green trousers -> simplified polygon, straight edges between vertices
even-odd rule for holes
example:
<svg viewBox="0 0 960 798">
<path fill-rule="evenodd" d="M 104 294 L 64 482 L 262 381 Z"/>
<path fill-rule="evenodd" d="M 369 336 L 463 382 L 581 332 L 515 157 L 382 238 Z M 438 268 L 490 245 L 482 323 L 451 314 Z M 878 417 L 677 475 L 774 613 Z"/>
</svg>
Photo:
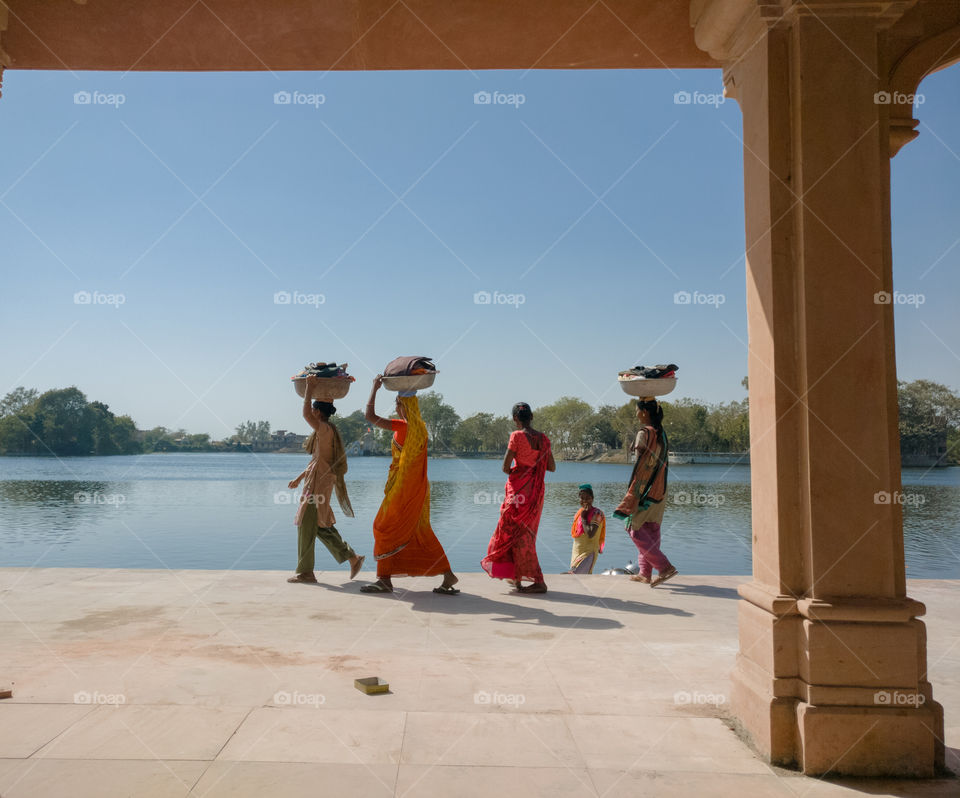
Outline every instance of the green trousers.
<svg viewBox="0 0 960 798">
<path fill-rule="evenodd" d="M 313 572 L 315 559 L 315 541 L 318 537 L 339 565 L 355 556 L 354 550 L 344 541 L 335 527 L 318 527 L 317 520 L 316 505 L 308 504 L 304 509 L 302 520 L 298 527 L 298 552 L 299 556 L 296 573 L 300 574 Z"/>
</svg>

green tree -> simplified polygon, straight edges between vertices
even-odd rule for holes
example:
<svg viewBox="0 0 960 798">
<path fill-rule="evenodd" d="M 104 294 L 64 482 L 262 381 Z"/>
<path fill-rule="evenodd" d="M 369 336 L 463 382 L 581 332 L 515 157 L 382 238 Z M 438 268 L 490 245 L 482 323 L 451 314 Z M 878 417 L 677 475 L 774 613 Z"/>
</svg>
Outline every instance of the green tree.
<svg viewBox="0 0 960 798">
<path fill-rule="evenodd" d="M 900 447 L 902 453 L 940 456 L 948 445 L 951 431 L 955 433 L 960 426 L 960 397 L 947 386 L 926 380 L 919 380 L 908 383 L 898 382 Z"/>
<path fill-rule="evenodd" d="M 237 426 L 235 438 L 238 442 L 245 443 L 262 442 L 270 439 L 270 421 L 258 421 L 256 422 L 248 420 Z"/>
<path fill-rule="evenodd" d="M 117 451 L 121 454 L 132 454 L 141 452 L 142 450 L 135 424 L 132 418 L 129 415 L 115 416 L 112 433 L 113 440 Z"/>
<path fill-rule="evenodd" d="M 36 389 L 30 389 L 20 386 L 9 392 L 0 402 L 0 418 L 19 413 L 37 400 L 39 394 Z"/>
<path fill-rule="evenodd" d="M 694 400 L 685 398 L 673 403 L 661 402 L 664 413 L 663 426 L 668 435 L 671 451 L 714 451 L 718 448 L 716 435 L 710 430 L 708 422 L 710 409 L 707 405 Z"/>
<path fill-rule="evenodd" d="M 749 450 L 749 411 L 747 401 L 716 405 L 710 411 L 708 417 L 708 427 L 714 438 L 718 451 L 743 452 Z"/>
<path fill-rule="evenodd" d="M 546 433 L 551 440 L 553 448 L 558 451 L 568 448 L 581 446 L 588 437 L 594 412 L 591 406 L 582 400 L 573 397 L 565 396 L 551 404 L 534 410 L 534 427 Z"/>
<path fill-rule="evenodd" d="M 422 394 L 419 398 L 420 411 L 427 429 L 430 440 L 430 451 L 435 453 L 448 451 L 452 451 L 453 435 L 460 422 L 460 418 L 452 406 L 444 403 L 442 395 L 433 391 Z"/>
<path fill-rule="evenodd" d="M 33 452 L 37 450 L 37 441 L 31 428 L 34 421 L 32 411 L 28 409 L 0 417 L 0 454 L 24 454 Z"/>
<path fill-rule="evenodd" d="M 494 415 L 489 413 L 477 413 L 462 420 L 457 427 L 452 436 L 452 448 L 459 452 L 469 452 L 481 451 L 483 447 L 483 435 L 489 425 L 493 423 Z"/>
<path fill-rule="evenodd" d="M 89 455 L 93 452 L 95 414 L 90 408 L 83 393 L 75 387 L 56 389 L 45 392 L 36 401 L 34 408 L 34 420 L 31 427 L 41 441 L 40 451 L 47 451 L 62 455 Z"/>
<path fill-rule="evenodd" d="M 611 424 L 618 436 L 620 449 L 628 449 L 635 439 L 639 426 L 636 416 L 637 407 L 635 401 L 630 401 L 618 408 L 611 419 Z"/>
<path fill-rule="evenodd" d="M 584 443 L 588 445 L 599 444 L 614 449 L 621 448 L 621 437 L 615 424 L 618 408 L 611 405 L 604 405 L 597 410 L 589 421 L 586 430 Z"/>
<path fill-rule="evenodd" d="M 345 447 L 356 441 L 361 439 L 370 425 L 364 417 L 363 411 L 357 410 L 347 416 L 342 417 L 338 415 L 332 417 L 331 422 L 338 430 Z"/>
</svg>

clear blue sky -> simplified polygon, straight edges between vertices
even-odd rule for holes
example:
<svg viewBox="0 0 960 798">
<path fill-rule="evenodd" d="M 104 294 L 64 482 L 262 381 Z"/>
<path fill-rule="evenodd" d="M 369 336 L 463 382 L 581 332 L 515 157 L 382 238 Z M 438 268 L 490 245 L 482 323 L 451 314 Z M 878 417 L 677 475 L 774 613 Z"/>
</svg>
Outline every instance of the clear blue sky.
<svg viewBox="0 0 960 798">
<path fill-rule="evenodd" d="M 398 354 L 430 354 L 442 372 L 435 386 L 463 416 L 482 410 L 505 414 L 518 399 L 539 405 L 570 394 L 594 404 L 623 402 L 614 374 L 638 362 L 681 364 L 679 395 L 717 402 L 744 398 L 746 323 L 740 110 L 735 103 L 675 105 L 676 91 L 720 93 L 719 71 L 616 71 L 131 74 L 7 71 L 0 101 L 0 263 L 2 267 L 0 388 L 76 386 L 145 427 L 161 425 L 223 437 L 244 419 L 268 419 L 275 428 L 302 428 L 289 376 L 312 359 L 348 361 L 359 382 L 339 407 L 344 414 L 363 406 L 372 375 Z M 896 308 L 900 378 L 930 378 L 960 389 L 960 242 L 960 67 L 925 80 L 920 137 L 893 160 L 895 288 L 925 295 L 924 305 Z M 676 305 L 678 290 L 723 296 L 722 305 Z M 523 104 L 473 102 L 477 91 L 523 94 Z M 323 304 L 276 304 L 275 293 L 323 296 Z M 523 296 L 519 304 L 476 304 L 477 292 Z M 276 104 L 274 94 L 301 92 L 300 103 Z M 75 92 L 91 92 L 93 103 L 75 104 Z M 94 301 L 77 305 L 75 294 L 86 291 Z"/>
</svg>

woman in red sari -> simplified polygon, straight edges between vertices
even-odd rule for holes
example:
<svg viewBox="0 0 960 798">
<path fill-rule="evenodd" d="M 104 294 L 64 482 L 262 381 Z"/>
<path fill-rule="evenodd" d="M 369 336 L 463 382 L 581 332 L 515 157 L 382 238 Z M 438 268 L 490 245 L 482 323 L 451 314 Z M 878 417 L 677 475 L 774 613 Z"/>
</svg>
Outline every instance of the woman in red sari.
<svg viewBox="0 0 960 798">
<path fill-rule="evenodd" d="M 512 414 L 517 430 L 511 434 L 502 469 L 508 476 L 499 522 L 489 544 L 487 556 L 481 561 L 482 568 L 493 578 L 507 579 L 513 582 L 520 593 L 545 593 L 547 589 L 536 553 L 536 537 L 543 506 L 545 489 L 544 481 L 545 471 L 555 471 L 556 467 L 548 437 L 531 426 L 533 414 L 527 403 L 519 403 L 513 406 Z M 523 579 L 533 583 L 528 586 L 522 586 Z"/>
</svg>

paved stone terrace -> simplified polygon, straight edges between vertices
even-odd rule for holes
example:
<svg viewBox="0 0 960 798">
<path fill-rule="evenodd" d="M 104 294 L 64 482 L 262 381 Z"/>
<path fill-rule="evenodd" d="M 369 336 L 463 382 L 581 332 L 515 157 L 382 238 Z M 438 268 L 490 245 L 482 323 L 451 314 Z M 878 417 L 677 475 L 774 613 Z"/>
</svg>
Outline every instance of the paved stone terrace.
<svg viewBox="0 0 960 798">
<path fill-rule="evenodd" d="M 343 571 L 319 573 L 320 586 L 287 585 L 286 573 L 0 568 L 0 689 L 12 686 L 14 697 L 0 702 L 0 795 L 4 798 L 59 796 L 374 796 L 586 796 L 623 795 L 805 797 L 872 795 L 960 796 L 960 779 L 913 782 L 816 780 L 768 767 L 743 744 L 725 722 L 728 677 L 737 651 L 735 577 L 682 576 L 657 590 L 617 577 L 550 576 L 547 596 L 519 596 L 481 573 L 462 576 L 460 597 L 434 595 L 434 579 L 396 580 L 403 589 L 392 595 L 362 595 Z M 946 713 L 948 764 L 960 772 L 960 622 L 957 616 L 958 582 L 912 581 L 909 593 L 928 605 L 930 679 Z M 354 678 L 379 675 L 390 683 L 389 694 L 366 696 L 353 687 Z"/>
</svg>

